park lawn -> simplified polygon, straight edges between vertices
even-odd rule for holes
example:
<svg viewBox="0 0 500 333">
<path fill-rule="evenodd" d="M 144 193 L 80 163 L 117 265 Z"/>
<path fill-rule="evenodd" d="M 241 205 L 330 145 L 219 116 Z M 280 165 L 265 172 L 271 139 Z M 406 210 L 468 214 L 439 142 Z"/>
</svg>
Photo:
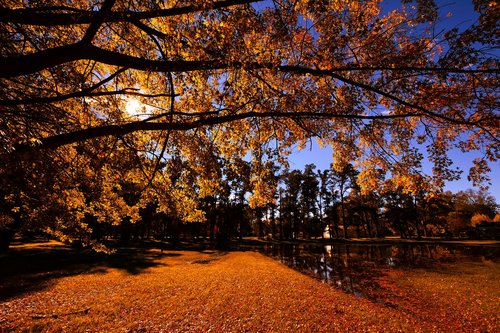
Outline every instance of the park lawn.
<svg viewBox="0 0 500 333">
<path fill-rule="evenodd" d="M 431 332 L 437 331 L 448 332 L 499 331 L 499 294 L 497 280 L 499 269 L 496 263 L 433 271 L 391 271 L 380 282 L 391 292 L 387 293 L 387 303 L 377 303 L 345 293 L 293 270 L 256 252 L 175 251 L 148 250 L 152 264 L 140 270 L 133 270 L 107 265 L 92 265 L 68 275 L 50 276 L 50 282 L 35 290 L 14 295 L 0 302 L 0 327 L 5 331 L 79 332 L 83 331 L 196 332 Z M 11 289 L 13 276 L 8 284 Z"/>
</svg>

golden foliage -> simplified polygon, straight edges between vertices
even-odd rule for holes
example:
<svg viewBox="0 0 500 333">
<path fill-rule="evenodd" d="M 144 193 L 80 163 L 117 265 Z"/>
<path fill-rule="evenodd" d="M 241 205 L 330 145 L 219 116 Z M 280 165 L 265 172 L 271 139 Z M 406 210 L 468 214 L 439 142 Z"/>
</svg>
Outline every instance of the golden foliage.
<svg viewBox="0 0 500 333">
<path fill-rule="evenodd" d="M 303 147 L 313 136 L 333 148 L 333 168 L 340 171 L 351 162 L 360 170 L 360 185 L 365 193 L 379 186 L 398 187 L 412 193 L 435 190 L 459 176 L 447 154 L 454 147 L 466 151 L 483 151 L 485 157 L 475 160 L 469 175 L 474 182 L 487 182 L 488 163 L 498 161 L 499 118 L 497 104 L 498 60 L 486 51 L 493 43 L 495 5 L 476 6 L 482 18 L 461 35 L 452 30 L 435 36 L 436 11 L 433 1 L 419 1 L 416 7 L 406 6 L 384 13 L 380 0 L 356 1 L 278 1 L 257 7 L 250 1 L 183 1 L 179 2 L 105 1 L 98 5 L 88 1 L 52 1 L 48 7 L 41 3 L 35 8 L 28 2 L 2 0 L 0 20 L 1 54 L 0 85 L 2 161 L 2 197 L 16 196 L 7 210 L 20 206 L 21 213 L 42 216 L 56 206 L 63 211 L 58 219 L 81 224 L 86 214 L 95 215 L 100 222 L 115 223 L 122 219 L 137 220 L 140 206 L 158 200 L 159 210 L 176 214 L 185 220 L 198 221 L 204 219 L 194 199 L 212 195 L 220 190 L 221 160 L 232 162 L 270 150 L 268 159 L 286 165 L 286 157 L 296 146 Z M 259 161 L 252 169 L 250 204 L 258 207 L 270 202 L 276 183 L 266 178 L 275 164 Z M 414 144 L 424 149 L 434 165 L 432 176 L 423 174 L 421 162 L 424 155 Z M 143 106 L 144 115 L 132 117 L 125 109 L 130 98 Z M 33 201 L 22 209 L 23 190 Z M 130 187 L 141 193 L 132 199 Z M 27 181 L 12 181 L 12 172 L 19 178 Z M 38 203 L 36 197 L 44 197 L 47 203 Z"/>
</svg>

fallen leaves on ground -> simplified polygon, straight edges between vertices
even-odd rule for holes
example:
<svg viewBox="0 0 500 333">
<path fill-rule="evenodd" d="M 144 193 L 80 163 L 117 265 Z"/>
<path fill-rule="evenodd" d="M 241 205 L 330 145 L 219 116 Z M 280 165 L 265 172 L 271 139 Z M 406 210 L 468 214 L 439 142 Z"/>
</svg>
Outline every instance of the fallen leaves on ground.
<svg viewBox="0 0 500 333">
<path fill-rule="evenodd" d="M 499 269 L 495 263 L 490 273 L 472 268 L 469 275 L 419 271 L 387 276 L 387 286 L 404 296 L 394 302 L 399 306 L 390 306 L 347 294 L 293 270 L 256 252 L 238 252 L 222 253 L 187 251 L 170 251 L 161 255 L 158 250 L 158 265 L 135 274 L 115 268 L 97 267 L 83 274 L 61 277 L 43 290 L 19 295 L 0 304 L 0 330 L 54 332 L 89 331 L 174 332 L 416 332 L 454 331 L 498 330 L 498 289 L 492 280 Z M 483 284 L 476 280 L 478 274 L 485 275 Z"/>
</svg>

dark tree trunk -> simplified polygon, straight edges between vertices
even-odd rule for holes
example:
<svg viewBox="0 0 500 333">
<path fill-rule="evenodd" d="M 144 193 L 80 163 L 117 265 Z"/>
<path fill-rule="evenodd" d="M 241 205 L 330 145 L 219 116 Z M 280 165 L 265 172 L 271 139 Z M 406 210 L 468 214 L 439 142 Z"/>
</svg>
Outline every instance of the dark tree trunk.
<svg viewBox="0 0 500 333">
<path fill-rule="evenodd" d="M 261 208 L 257 208 L 255 213 L 258 225 L 258 239 L 263 238 L 263 224 L 262 220 L 263 216 L 263 213 Z"/>
<path fill-rule="evenodd" d="M 283 225 L 283 219 L 280 213 L 279 221 L 279 225 L 280 223 L 279 228 L 280 232 L 279 233 L 279 239 L 280 241 L 283 240 L 283 234 L 284 230 Z"/>
<path fill-rule="evenodd" d="M 13 217 L 13 222 L 9 224 L 9 225 L 2 228 L 0 228 L 0 252 L 4 252 L 8 251 L 9 248 L 12 241 L 14 237 L 17 232 L 21 227 L 22 223 L 21 221 L 21 217 L 19 212 L 13 214 L 12 219 Z"/>
<path fill-rule="evenodd" d="M 343 200 L 343 196 L 341 199 L 341 211 L 342 221 L 344 229 L 344 238 L 346 239 L 350 238 L 348 236 L 348 230 L 347 232 L 348 224 L 346 218 L 345 209 Z"/>
<path fill-rule="evenodd" d="M 377 213 L 374 209 L 374 211 L 372 211 L 372 218 L 375 225 L 375 237 L 380 238 L 378 237 L 382 237 L 380 229 L 380 225 Z"/>
<path fill-rule="evenodd" d="M 276 236 L 276 220 L 275 207 L 273 206 L 271 206 L 271 233 L 274 240 Z"/>
<path fill-rule="evenodd" d="M 0 229 L 0 253 L 3 252 L 7 252 L 14 236 L 16 232 L 15 230 L 8 228 L 2 228 L 4 229 Z"/>
</svg>

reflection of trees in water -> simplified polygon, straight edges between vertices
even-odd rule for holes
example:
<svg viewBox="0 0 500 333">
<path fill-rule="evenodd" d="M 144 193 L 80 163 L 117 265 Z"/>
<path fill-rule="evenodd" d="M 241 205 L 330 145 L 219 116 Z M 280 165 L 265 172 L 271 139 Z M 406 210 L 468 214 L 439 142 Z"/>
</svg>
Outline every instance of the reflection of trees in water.
<svg viewBox="0 0 500 333">
<path fill-rule="evenodd" d="M 285 264 L 301 272 L 321 280 L 331 285 L 358 296 L 370 297 L 376 292 L 381 290 L 380 279 L 387 276 L 388 270 L 398 268 L 408 269 L 415 268 L 437 268 L 441 263 L 468 260 L 481 260 L 486 257 L 498 258 L 499 247 L 486 248 L 482 247 L 457 247 L 427 244 L 409 245 L 379 245 L 375 246 L 359 245 L 311 245 L 273 244 L 266 248 L 267 254 L 278 259 Z"/>
</svg>

